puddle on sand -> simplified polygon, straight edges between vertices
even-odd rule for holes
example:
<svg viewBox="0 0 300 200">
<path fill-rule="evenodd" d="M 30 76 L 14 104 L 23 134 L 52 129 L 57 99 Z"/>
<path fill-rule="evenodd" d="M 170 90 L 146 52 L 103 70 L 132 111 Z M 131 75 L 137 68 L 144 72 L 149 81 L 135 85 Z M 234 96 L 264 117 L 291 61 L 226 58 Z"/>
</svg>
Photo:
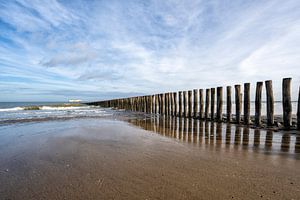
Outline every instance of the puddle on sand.
<svg viewBox="0 0 300 200">
<path fill-rule="evenodd" d="M 187 143 L 196 144 L 200 147 L 206 148 L 209 147 L 218 151 L 232 149 L 238 151 L 246 151 L 262 153 L 272 155 L 276 155 L 285 156 L 296 159 L 300 159 L 300 136 L 292 132 L 275 132 L 267 130 L 253 129 L 246 127 L 233 124 L 220 123 L 198 120 L 185 118 L 171 117 L 155 117 L 146 118 L 142 119 L 138 118 L 129 120 L 129 123 L 147 130 L 152 131 L 166 137 L 169 137 Z"/>
</svg>

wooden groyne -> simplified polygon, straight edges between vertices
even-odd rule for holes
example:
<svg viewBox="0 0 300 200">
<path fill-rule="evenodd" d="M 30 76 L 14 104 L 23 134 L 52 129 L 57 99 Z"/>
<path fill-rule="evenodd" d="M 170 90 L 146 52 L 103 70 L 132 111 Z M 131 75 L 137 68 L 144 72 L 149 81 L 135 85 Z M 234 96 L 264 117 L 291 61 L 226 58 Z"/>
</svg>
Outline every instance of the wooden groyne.
<svg viewBox="0 0 300 200">
<path fill-rule="evenodd" d="M 223 87 L 200 89 L 195 89 L 186 91 L 170 92 L 158 94 L 132 97 L 99 101 L 88 103 L 90 105 L 97 105 L 103 107 L 109 107 L 128 110 L 136 112 L 141 112 L 165 116 L 174 116 L 178 117 L 199 119 L 203 120 L 241 124 L 248 126 L 267 128 L 272 128 L 276 127 L 280 129 L 290 130 L 293 129 L 300 129 L 300 87 L 299 89 L 296 122 L 293 122 L 292 113 L 291 86 L 292 78 L 284 78 L 282 82 L 282 115 L 275 119 L 274 112 L 274 101 L 272 81 L 270 80 L 265 81 L 266 107 L 266 117 L 262 118 L 262 100 L 263 82 L 256 82 L 255 101 L 255 116 L 250 116 L 250 108 L 251 104 L 250 97 L 250 83 L 244 83 L 242 92 L 242 86 L 238 84 L 234 86 L 234 94 L 232 94 L 232 87 L 227 85 L 226 90 L 226 109 L 226 113 L 223 113 L 223 104 L 224 100 L 223 95 Z M 235 113 L 232 113 L 232 96 L 234 96 L 235 109 Z"/>
</svg>

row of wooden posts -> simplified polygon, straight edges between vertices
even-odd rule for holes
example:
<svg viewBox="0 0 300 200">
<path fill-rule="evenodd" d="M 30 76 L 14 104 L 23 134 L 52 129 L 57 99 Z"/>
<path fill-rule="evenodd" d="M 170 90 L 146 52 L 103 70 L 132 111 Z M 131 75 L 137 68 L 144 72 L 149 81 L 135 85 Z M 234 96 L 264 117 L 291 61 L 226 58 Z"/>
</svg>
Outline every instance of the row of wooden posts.
<svg viewBox="0 0 300 200">
<path fill-rule="evenodd" d="M 192 118 L 197 118 L 222 122 L 222 121 L 231 122 L 248 125 L 251 123 L 250 112 L 250 83 L 244 83 L 244 95 L 242 94 L 241 85 L 235 85 L 235 116 L 232 112 L 232 86 L 226 86 L 226 114 L 223 116 L 223 87 L 211 88 L 205 90 L 205 97 L 204 94 L 204 89 L 196 89 L 187 91 L 171 92 L 152 95 L 141 96 L 117 99 L 103 101 L 91 103 L 106 107 L 112 107 L 140 112 L 159 114 L 169 116 L 187 117 Z M 283 125 L 285 129 L 290 129 L 292 125 L 292 113 L 291 90 L 291 78 L 284 78 L 282 84 L 282 97 L 283 119 Z M 274 101 L 272 81 L 270 80 L 265 81 L 266 95 L 266 101 L 267 125 L 270 126 L 274 125 Z M 255 103 L 255 113 L 254 124 L 258 127 L 262 125 L 262 117 L 261 113 L 262 107 L 262 96 L 263 82 L 257 82 L 256 86 Z M 300 113 L 299 102 L 298 100 L 297 125 L 300 129 Z M 242 114 L 242 101 L 243 103 L 243 117 Z"/>
</svg>

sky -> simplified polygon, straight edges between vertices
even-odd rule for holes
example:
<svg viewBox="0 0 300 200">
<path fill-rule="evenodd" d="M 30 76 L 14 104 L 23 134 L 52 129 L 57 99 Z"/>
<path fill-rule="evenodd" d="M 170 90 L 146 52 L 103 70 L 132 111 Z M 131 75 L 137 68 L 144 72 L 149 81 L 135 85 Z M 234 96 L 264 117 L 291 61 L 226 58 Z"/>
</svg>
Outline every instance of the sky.
<svg viewBox="0 0 300 200">
<path fill-rule="evenodd" d="M 250 82 L 253 97 L 256 81 L 273 80 L 275 99 L 280 101 L 282 78 L 292 77 L 293 94 L 292 98 L 296 100 L 300 79 L 300 0 L 294 0 L 256 0 L 233 0 L 108 0 L 0 0 L 0 101 L 65 101 L 69 99 L 80 99 L 89 101 L 174 91 L 232 85 Z"/>
</svg>

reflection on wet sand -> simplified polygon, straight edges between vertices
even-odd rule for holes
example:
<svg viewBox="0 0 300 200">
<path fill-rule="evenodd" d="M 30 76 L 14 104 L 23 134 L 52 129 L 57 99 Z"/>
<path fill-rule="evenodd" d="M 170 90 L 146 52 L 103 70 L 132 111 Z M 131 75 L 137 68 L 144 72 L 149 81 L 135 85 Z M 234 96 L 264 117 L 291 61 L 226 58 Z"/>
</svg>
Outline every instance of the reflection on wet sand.
<svg viewBox="0 0 300 200">
<path fill-rule="evenodd" d="M 245 150 L 252 150 L 256 152 L 261 152 L 270 154 L 293 155 L 294 158 L 299 159 L 300 157 L 300 135 L 289 133 L 274 132 L 269 130 L 266 131 L 258 129 L 249 129 L 248 127 L 244 127 L 232 124 L 218 123 L 206 121 L 202 121 L 193 119 L 172 117 L 153 117 L 141 120 L 139 119 L 131 119 L 129 122 L 144 129 L 149 130 L 164 136 L 174 138 L 184 142 L 196 144 L 203 146 L 215 147 L 216 149 L 231 148 L 238 150 L 241 148 Z"/>
</svg>

